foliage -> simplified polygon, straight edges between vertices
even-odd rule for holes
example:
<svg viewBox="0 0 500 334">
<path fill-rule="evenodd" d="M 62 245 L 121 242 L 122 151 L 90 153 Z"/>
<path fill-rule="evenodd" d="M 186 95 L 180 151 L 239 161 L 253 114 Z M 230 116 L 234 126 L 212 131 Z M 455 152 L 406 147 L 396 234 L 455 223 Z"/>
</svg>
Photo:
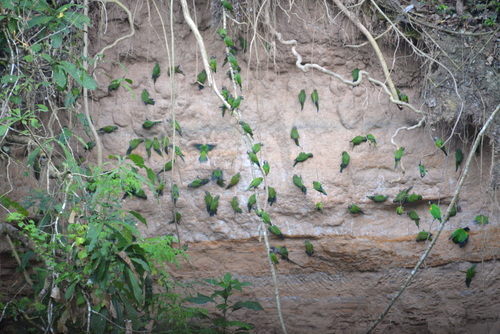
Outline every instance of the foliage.
<svg viewBox="0 0 500 334">
<path fill-rule="evenodd" d="M 229 302 L 229 297 L 233 296 L 234 290 L 242 291 L 242 288 L 251 284 L 248 282 L 241 282 L 237 279 L 232 277 L 231 273 L 226 273 L 224 276 L 216 279 L 205 279 L 206 282 L 219 288 L 213 292 L 210 296 L 198 293 L 196 297 L 187 297 L 186 301 L 197 304 L 215 303 L 215 309 L 218 311 L 212 316 L 211 320 L 213 325 L 210 329 L 206 329 L 201 332 L 206 333 L 226 333 L 230 332 L 239 333 L 246 333 L 254 328 L 253 324 L 240 321 L 228 320 L 233 312 L 244 308 L 256 311 L 264 310 L 258 302 L 252 301 L 239 301 L 233 304 Z"/>
</svg>

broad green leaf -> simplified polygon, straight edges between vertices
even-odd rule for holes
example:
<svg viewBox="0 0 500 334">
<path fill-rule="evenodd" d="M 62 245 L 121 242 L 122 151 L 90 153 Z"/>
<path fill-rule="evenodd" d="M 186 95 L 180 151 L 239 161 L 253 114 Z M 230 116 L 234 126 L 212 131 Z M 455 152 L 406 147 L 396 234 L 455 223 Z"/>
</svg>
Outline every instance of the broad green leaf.
<svg viewBox="0 0 500 334">
<path fill-rule="evenodd" d="M 154 184 L 156 179 L 156 175 L 153 170 L 147 167 L 145 167 L 147 174 L 148 178 L 151 182 L 152 183 Z"/>
<path fill-rule="evenodd" d="M 204 304 L 208 302 L 215 302 L 215 300 L 208 296 L 198 293 L 197 297 L 189 297 L 185 298 L 185 300 L 191 303 L 200 304 Z"/>
<path fill-rule="evenodd" d="M 75 280 L 67 289 L 65 292 L 65 297 L 66 301 L 69 301 L 73 295 L 75 290 L 75 288 L 78 282 L 78 280 Z"/>
<path fill-rule="evenodd" d="M 138 305 L 142 305 L 143 301 L 142 289 L 140 285 L 139 281 L 130 268 L 126 267 L 125 267 L 123 272 L 125 280 L 129 288 L 129 289 L 133 294 L 135 300 Z"/>
<path fill-rule="evenodd" d="M 53 35 L 50 37 L 51 41 L 51 44 L 53 48 L 59 48 L 62 44 L 63 39 L 62 37 L 62 33 L 58 33 L 58 34 Z"/>
<path fill-rule="evenodd" d="M 67 80 L 66 76 L 64 72 L 61 68 L 61 67 L 57 65 L 53 65 L 52 67 L 53 73 L 53 77 L 58 89 L 60 90 L 64 90 L 66 88 Z"/>
<path fill-rule="evenodd" d="M 88 252 L 92 252 L 96 245 L 103 227 L 104 222 L 99 222 L 101 223 L 97 223 L 91 224 L 87 233 L 87 238 L 90 238 L 90 242 L 87 248 Z"/>
<path fill-rule="evenodd" d="M 128 155 L 128 158 L 132 160 L 139 168 L 143 168 L 145 167 L 144 160 L 142 157 L 136 154 L 132 154 Z"/>
<path fill-rule="evenodd" d="M 240 308 L 245 308 L 257 311 L 263 310 L 262 306 L 257 302 L 253 301 L 240 301 L 231 306 L 234 310 L 242 309 Z"/>
<path fill-rule="evenodd" d="M 21 77 L 14 75 L 4 75 L 3 77 L 2 75 L 1 82 L 3 84 L 12 83 L 16 82 L 17 79 Z"/>
<path fill-rule="evenodd" d="M 29 261 L 35 254 L 33 251 L 29 250 L 24 255 L 22 259 L 20 267 L 21 269 L 25 269 Z"/>
<path fill-rule="evenodd" d="M 142 215 L 135 211 L 129 211 L 127 212 L 131 214 L 141 222 L 147 226 L 147 222 L 145 218 Z"/>
<path fill-rule="evenodd" d="M 52 16 L 44 15 L 40 15 L 38 16 L 37 16 L 28 21 L 27 28 L 27 29 L 31 29 L 32 27 L 37 26 L 43 25 L 51 21 L 53 18 Z"/>
</svg>

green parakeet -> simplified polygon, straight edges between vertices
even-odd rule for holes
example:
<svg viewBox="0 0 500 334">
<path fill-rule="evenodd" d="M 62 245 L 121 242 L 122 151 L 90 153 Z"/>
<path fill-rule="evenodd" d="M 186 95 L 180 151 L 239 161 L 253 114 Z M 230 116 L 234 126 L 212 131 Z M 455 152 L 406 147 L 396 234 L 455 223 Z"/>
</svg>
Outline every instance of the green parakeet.
<svg viewBox="0 0 500 334">
<path fill-rule="evenodd" d="M 184 159 L 184 155 L 180 148 L 177 146 L 174 147 L 173 144 L 168 145 L 172 148 L 176 155 L 180 157 L 183 160 L 181 161 L 185 161 Z"/>
<path fill-rule="evenodd" d="M 270 170 L 270 166 L 267 160 L 266 159 L 263 163 L 262 169 L 264 170 L 266 177 L 269 174 Z"/>
<path fill-rule="evenodd" d="M 351 212 L 353 214 L 357 214 L 359 213 L 364 214 L 364 213 L 359 206 L 358 206 L 354 204 L 350 205 L 348 205 L 349 212 Z"/>
<path fill-rule="evenodd" d="M 444 142 L 444 141 L 436 137 L 434 139 L 436 147 L 440 149 L 444 152 L 447 157 L 448 155 L 448 154 L 445 147 Z"/>
<path fill-rule="evenodd" d="M 118 126 L 114 126 L 108 125 L 110 126 L 106 126 L 99 129 L 97 131 L 102 134 L 103 133 L 104 133 L 108 134 L 113 132 L 117 130 L 118 128 Z"/>
<path fill-rule="evenodd" d="M 282 246 L 278 248 L 279 254 L 281 255 L 282 259 L 287 260 L 289 260 L 289 254 L 288 250 L 286 246 Z"/>
<path fill-rule="evenodd" d="M 246 191 L 249 191 L 250 189 L 254 189 L 258 187 L 263 181 L 263 179 L 262 177 L 258 177 L 251 181 L 250 185 L 249 186 Z"/>
<path fill-rule="evenodd" d="M 143 138 L 138 138 L 130 140 L 128 150 L 127 148 L 126 155 L 130 155 L 132 151 L 133 150 L 137 148 L 144 140 Z"/>
<path fill-rule="evenodd" d="M 419 227 L 419 223 L 420 219 L 418 213 L 412 210 L 411 210 L 407 212 L 408 216 L 414 221 L 417 227 L 418 229 Z"/>
<path fill-rule="evenodd" d="M 297 146 L 300 146 L 299 141 L 299 134 L 296 126 L 292 127 L 292 128 L 290 136 L 294 141 Z"/>
<path fill-rule="evenodd" d="M 241 36 L 239 38 L 240 47 L 243 52 L 246 53 L 248 48 L 248 41 L 244 38 Z"/>
<path fill-rule="evenodd" d="M 172 224 L 176 223 L 176 224 L 180 225 L 180 223 L 182 219 L 182 215 L 178 210 L 177 212 L 176 210 L 175 215 L 173 215 L 173 219 L 172 220 L 168 222 L 168 224 Z"/>
<path fill-rule="evenodd" d="M 281 231 L 276 225 L 271 225 L 273 226 L 269 226 L 268 229 L 271 233 L 277 236 L 282 239 L 284 239 L 284 236 Z"/>
<path fill-rule="evenodd" d="M 222 40 L 226 35 L 227 37 L 227 30 L 223 28 L 221 28 L 217 30 L 218 35 L 221 37 Z"/>
<path fill-rule="evenodd" d="M 209 215 L 212 216 L 216 215 L 219 203 L 219 196 L 217 196 L 212 199 L 209 210 Z"/>
<path fill-rule="evenodd" d="M 145 148 L 147 153 L 148 159 L 151 157 L 151 150 L 153 145 L 153 141 L 151 139 L 147 138 L 146 137 L 145 144 Z"/>
<path fill-rule="evenodd" d="M 90 151 L 96 146 L 96 142 L 92 141 L 90 141 L 86 143 L 83 148 L 84 148 L 85 151 Z M 4 151 L 5 153 L 5 150 Z"/>
<path fill-rule="evenodd" d="M 221 0 L 221 3 L 224 8 L 229 11 L 232 11 L 233 10 L 232 3 L 231 5 L 230 1 L 226 0 Z"/>
<path fill-rule="evenodd" d="M 413 185 L 408 188 L 403 190 L 398 193 L 393 201 L 393 203 L 399 203 L 400 205 L 406 203 L 408 199 L 408 192 L 412 190 L 413 189 Z"/>
<path fill-rule="evenodd" d="M 273 252 L 272 251 L 269 255 L 269 257 L 273 265 L 276 266 L 280 263 L 279 262 L 277 255 Z"/>
<path fill-rule="evenodd" d="M 253 140 L 253 132 L 249 124 L 243 121 L 240 121 L 239 123 L 242 127 L 242 128 L 246 134 L 247 133 Z"/>
<path fill-rule="evenodd" d="M 399 149 L 395 151 L 394 156 L 395 160 L 395 164 L 394 168 L 398 168 L 397 167 L 404 153 L 405 148 L 404 147 L 400 147 Z"/>
<path fill-rule="evenodd" d="M 301 190 L 304 195 L 307 193 L 307 188 L 303 185 L 302 178 L 296 175 L 294 175 L 293 178 L 293 183 Z"/>
<path fill-rule="evenodd" d="M 489 223 L 489 220 L 487 216 L 481 214 L 476 216 L 475 215 L 474 221 L 476 224 L 481 225 L 485 225 Z"/>
<path fill-rule="evenodd" d="M 244 97 L 240 95 L 241 96 L 239 96 L 230 103 L 231 105 L 231 110 L 235 110 L 238 109 L 241 103 L 241 102 L 244 98 Z"/>
<path fill-rule="evenodd" d="M 205 190 L 205 195 L 204 200 L 206 209 L 209 214 L 210 214 L 210 210 L 211 204 L 213 200 L 213 197 L 210 192 L 206 191 Z"/>
<path fill-rule="evenodd" d="M 108 92 L 110 92 L 116 90 L 120 87 L 121 84 L 119 80 L 115 79 L 116 80 L 112 80 L 108 86 Z"/>
<path fill-rule="evenodd" d="M 470 285 L 475 275 L 475 270 L 476 264 L 471 265 L 466 272 L 466 276 L 465 283 L 467 288 L 470 288 Z"/>
<path fill-rule="evenodd" d="M 146 119 L 142 125 L 142 128 L 146 129 L 150 129 L 155 125 L 163 122 L 161 121 L 151 121 Z"/>
<path fill-rule="evenodd" d="M 167 136 L 163 136 L 161 137 L 161 141 L 163 148 L 164 152 L 168 155 L 168 149 L 170 142 L 168 137 Z"/>
<path fill-rule="evenodd" d="M 467 233 L 471 230 L 467 227 L 463 227 L 465 228 L 460 228 L 455 230 L 451 235 L 449 239 L 453 241 L 453 243 L 458 244 L 459 244 L 460 249 L 466 246 L 469 237 L 469 233 Z"/>
<path fill-rule="evenodd" d="M 396 213 L 399 215 L 402 215 L 404 212 L 404 208 L 402 206 L 398 206 L 396 209 Z"/>
<path fill-rule="evenodd" d="M 313 155 L 312 153 L 308 153 L 302 152 L 295 158 L 293 167 L 294 167 L 299 163 L 306 161 L 308 159 L 313 157 Z"/>
<path fill-rule="evenodd" d="M 340 173 L 342 173 L 343 169 L 345 169 L 348 165 L 350 161 L 350 157 L 348 153 L 345 150 L 342 154 L 342 161 L 340 167 Z"/>
<path fill-rule="evenodd" d="M 316 202 L 316 208 L 318 211 L 323 212 L 323 204 L 322 202 L 318 202 L 317 204 Z"/>
<path fill-rule="evenodd" d="M 234 43 L 231 38 L 227 35 L 223 38 L 223 40 L 226 46 L 230 48 L 233 47 L 234 47 Z"/>
<path fill-rule="evenodd" d="M 174 124 L 175 130 L 180 136 L 182 136 L 182 130 L 178 122 L 176 120 L 175 122 L 175 126 Z M 165 120 L 168 122 L 171 122 L 171 120 L 169 119 Z"/>
<path fill-rule="evenodd" d="M 303 111 L 304 105 L 306 98 L 306 94 L 304 89 L 302 89 L 298 95 L 299 102 L 301 106 L 301 111 Z"/>
<path fill-rule="evenodd" d="M 201 179 L 197 178 L 188 184 L 188 187 L 193 188 L 197 188 L 202 186 L 203 185 L 207 184 L 209 181 L 209 179 L 207 178 Z"/>
<path fill-rule="evenodd" d="M 174 203 L 174 207 L 175 206 L 179 197 L 179 189 L 177 185 L 175 184 L 173 184 L 171 192 L 172 199 Z"/>
<path fill-rule="evenodd" d="M 203 162 L 208 161 L 208 152 L 215 148 L 216 146 L 217 145 L 205 144 L 193 144 L 194 147 L 200 151 L 199 162 Z"/>
<path fill-rule="evenodd" d="M 155 105 L 155 103 L 154 99 L 150 98 L 150 96 L 147 90 L 145 89 L 143 89 L 141 96 L 141 98 L 144 104 L 147 105 Z"/>
<path fill-rule="evenodd" d="M 308 256 L 312 256 L 314 253 L 314 248 L 312 244 L 309 240 L 306 239 L 305 242 L 305 251 Z"/>
<path fill-rule="evenodd" d="M 383 196 L 385 195 L 376 194 L 372 196 L 366 196 L 366 197 L 375 202 L 380 203 L 385 202 L 389 197 L 389 195 Z"/>
<path fill-rule="evenodd" d="M 456 215 L 457 213 L 457 212 L 461 211 L 461 207 L 456 205 L 455 205 L 451 208 L 449 216 L 450 218 Z"/>
<path fill-rule="evenodd" d="M 413 193 L 409 195 L 407 199 L 407 203 L 408 202 L 410 203 L 415 202 L 419 200 L 422 200 L 422 196 L 414 193 Z"/>
<path fill-rule="evenodd" d="M 271 206 L 275 203 L 277 198 L 276 199 L 277 194 L 275 188 L 268 186 L 268 196 L 267 201 L 270 206 Z"/>
<path fill-rule="evenodd" d="M 431 241 L 432 239 L 432 234 L 429 232 L 424 231 L 420 231 L 417 236 L 416 239 L 417 242 L 427 241 L 427 240 Z"/>
<path fill-rule="evenodd" d="M 252 163 L 254 163 L 258 166 L 260 167 L 259 159 L 258 158 L 255 153 L 251 152 L 253 151 L 248 151 L 247 153 Z"/>
<path fill-rule="evenodd" d="M 178 66 L 173 66 L 167 69 L 167 72 L 168 76 L 172 75 L 172 73 L 175 74 L 180 74 L 185 75 L 183 71 L 180 69 L 180 65 L 176 65 Z"/>
<path fill-rule="evenodd" d="M 262 221 L 267 224 L 267 225 L 272 226 L 271 219 L 268 213 L 264 211 L 260 210 L 262 211 L 257 212 L 256 210 L 256 214 L 260 217 L 261 217 Z"/>
<path fill-rule="evenodd" d="M 153 69 L 152 76 L 152 78 L 154 82 L 155 84 L 157 80 L 160 75 L 161 70 L 159 65 L 160 64 L 156 63 Z"/>
<path fill-rule="evenodd" d="M 264 144 L 259 142 L 259 143 L 254 144 L 252 148 L 252 151 L 254 154 L 258 154 L 256 153 L 260 152 L 262 146 L 264 146 Z"/>
<path fill-rule="evenodd" d="M 396 89 L 397 91 L 398 97 L 402 102 L 409 103 L 409 97 L 405 94 L 400 91 L 398 90 L 400 89 Z"/>
<path fill-rule="evenodd" d="M 311 99 L 312 101 L 315 105 L 317 109 L 317 112 L 319 112 L 319 97 L 318 93 L 316 89 L 315 88 L 311 94 Z"/>
<path fill-rule="evenodd" d="M 205 83 L 207 79 L 207 74 L 205 69 L 204 69 L 198 74 L 197 79 L 197 81 L 199 90 L 201 90 L 205 87 Z"/>
<path fill-rule="evenodd" d="M 216 73 L 217 71 L 217 63 L 216 56 L 211 56 L 209 62 L 210 67 L 213 72 Z"/>
<path fill-rule="evenodd" d="M 378 147 L 377 146 L 377 143 L 375 137 L 371 134 L 367 134 L 366 137 L 371 144 L 373 144 L 374 148 Z"/>
<path fill-rule="evenodd" d="M 463 154 L 462 150 L 459 148 L 457 148 L 455 152 L 456 171 L 457 173 L 458 169 L 458 168 L 462 162 L 464 157 Z"/>
<path fill-rule="evenodd" d="M 227 185 L 226 189 L 229 189 L 236 185 L 239 182 L 241 178 L 241 174 L 239 172 L 233 176 L 232 177 L 229 184 Z"/>
<path fill-rule="evenodd" d="M 320 182 L 316 181 L 313 181 L 313 185 L 314 189 L 321 193 L 325 195 L 327 195 L 327 194 L 323 188 Z"/>
<path fill-rule="evenodd" d="M 251 212 L 252 208 L 256 203 L 256 195 L 255 193 L 251 195 L 248 200 L 247 203 L 248 212 Z"/>
<path fill-rule="evenodd" d="M 440 206 L 434 205 L 436 204 L 431 204 L 430 208 L 430 212 L 434 219 L 437 219 L 440 223 L 442 220 L 442 216 L 441 211 L 439 207 Z"/>
<path fill-rule="evenodd" d="M 421 164 L 421 162 L 419 163 L 419 167 L 420 177 L 422 178 L 426 175 L 427 171 L 424 165 Z"/>
<path fill-rule="evenodd" d="M 352 74 L 353 82 L 354 82 L 358 81 L 359 77 L 359 72 L 360 72 L 359 68 L 356 68 L 352 70 Z"/>
<path fill-rule="evenodd" d="M 356 136 L 349 142 L 353 144 L 353 146 L 356 146 L 362 143 L 367 141 L 367 138 L 363 136 L 357 135 L 359 136 Z"/>
<path fill-rule="evenodd" d="M 216 181 L 217 185 L 221 186 L 219 187 L 223 187 L 225 186 L 223 178 L 223 171 L 220 169 L 215 169 L 212 173 L 211 179 L 213 180 L 211 181 Z"/>
<path fill-rule="evenodd" d="M 242 213 L 242 209 L 239 206 L 238 200 L 236 196 L 234 196 L 231 201 L 231 206 L 235 213 Z"/>
<path fill-rule="evenodd" d="M 157 137 L 154 137 L 153 140 L 153 149 L 158 155 L 162 156 L 163 152 L 162 152 L 160 143 Z"/>
</svg>

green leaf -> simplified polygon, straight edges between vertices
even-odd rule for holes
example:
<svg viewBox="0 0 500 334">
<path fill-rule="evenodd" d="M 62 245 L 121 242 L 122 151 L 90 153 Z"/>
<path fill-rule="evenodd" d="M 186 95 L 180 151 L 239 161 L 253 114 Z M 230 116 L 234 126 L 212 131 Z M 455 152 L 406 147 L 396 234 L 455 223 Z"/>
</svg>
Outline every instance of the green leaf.
<svg viewBox="0 0 500 334">
<path fill-rule="evenodd" d="M 237 310 L 243 308 L 245 308 L 250 309 L 255 311 L 259 311 L 263 310 L 262 306 L 257 302 L 253 301 L 240 301 L 231 306 L 232 309 Z"/>
<path fill-rule="evenodd" d="M 23 59 L 24 60 L 29 63 L 30 63 L 34 61 L 34 56 L 31 54 L 24 56 Z"/>
<path fill-rule="evenodd" d="M 59 48 L 62 44 L 63 40 L 62 35 L 62 33 L 58 33 L 58 34 L 53 35 L 50 37 L 51 41 L 51 44 L 53 48 Z"/>
<path fill-rule="evenodd" d="M 142 289 L 140 285 L 139 281 L 130 268 L 126 267 L 125 267 L 123 272 L 125 280 L 129 288 L 129 289 L 133 294 L 135 300 L 138 305 L 142 305 L 143 301 Z"/>
<path fill-rule="evenodd" d="M 142 157 L 136 154 L 130 154 L 132 155 L 128 155 L 128 159 L 129 157 L 139 168 L 143 168 L 145 167 L 144 160 Z"/>
<path fill-rule="evenodd" d="M 156 179 L 156 175 L 153 170 L 147 167 L 145 167 L 147 174 L 148 178 L 151 182 L 152 183 L 154 184 Z"/>
<path fill-rule="evenodd" d="M 208 296 L 198 293 L 197 297 L 189 297 L 185 298 L 186 301 L 191 303 L 200 304 L 204 304 L 208 302 L 215 302 L 215 300 Z"/>
<path fill-rule="evenodd" d="M 37 53 L 42 49 L 42 45 L 38 43 L 31 45 L 31 49 L 33 53 Z"/>
<path fill-rule="evenodd" d="M 0 137 L 6 136 L 5 135 L 7 132 L 9 128 L 9 126 L 1 125 L 0 126 Z"/>
<path fill-rule="evenodd" d="M 69 301 L 73 295 L 75 290 L 75 288 L 78 282 L 78 280 L 75 280 L 67 289 L 65 292 L 65 297 L 66 301 Z"/>
<path fill-rule="evenodd" d="M 17 79 L 21 77 L 20 76 L 12 75 L 4 75 L 3 77 L 2 75 L 1 82 L 3 84 L 12 83 L 16 82 Z"/>
<path fill-rule="evenodd" d="M 52 67 L 53 73 L 53 77 L 57 87 L 59 90 L 63 90 L 66 88 L 67 80 L 66 75 L 59 65 L 53 65 Z"/>
<path fill-rule="evenodd" d="M 142 215 L 135 211 L 129 211 L 127 212 L 131 214 L 141 222 L 147 226 L 147 222 L 145 218 Z"/>
<path fill-rule="evenodd" d="M 13 213 L 10 213 L 6 216 L 5 221 L 9 223 L 10 222 L 18 221 L 22 221 L 25 217 L 25 216 L 21 214 L 16 212 L 11 212 Z"/>
<path fill-rule="evenodd" d="M 31 29 L 32 27 L 37 26 L 43 25 L 51 21 L 53 18 L 52 16 L 44 15 L 40 15 L 38 16 L 37 16 L 28 21 L 27 28 L 27 29 Z"/>
<path fill-rule="evenodd" d="M 90 238 L 90 242 L 87 248 L 88 252 L 92 252 L 96 245 L 103 227 L 104 222 L 102 222 L 95 224 L 91 224 L 87 233 L 87 238 Z"/>
<path fill-rule="evenodd" d="M 237 329 L 250 330 L 254 328 L 255 327 L 251 324 L 239 321 L 226 321 L 225 324 L 227 327 L 231 327 L 235 326 L 239 328 Z"/>
<path fill-rule="evenodd" d="M 35 254 L 33 251 L 29 250 L 24 255 L 22 259 L 20 267 L 21 269 L 25 269 L 29 261 Z"/>
</svg>

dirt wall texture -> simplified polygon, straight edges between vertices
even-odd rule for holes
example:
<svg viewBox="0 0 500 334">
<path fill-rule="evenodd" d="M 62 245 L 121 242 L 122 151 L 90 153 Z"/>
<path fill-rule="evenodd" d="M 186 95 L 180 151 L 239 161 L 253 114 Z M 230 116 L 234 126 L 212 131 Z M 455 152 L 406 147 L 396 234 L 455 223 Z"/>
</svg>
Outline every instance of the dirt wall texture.
<svg viewBox="0 0 500 334">
<path fill-rule="evenodd" d="M 428 244 L 414 242 L 419 230 L 435 232 L 438 225 L 429 212 L 429 201 L 439 203 L 443 212 L 453 196 L 464 164 L 456 169 L 454 151 L 459 148 L 468 156 L 476 127 L 460 120 L 461 127 L 447 143 L 448 156 L 436 147 L 432 137 L 449 139 L 455 122 L 429 122 L 412 130 L 399 129 L 417 124 L 422 116 L 406 108 L 398 109 L 381 89 L 364 79 L 360 85 L 351 87 L 319 71 L 302 72 L 296 65 L 290 46 L 281 44 L 271 36 L 265 26 L 258 25 L 255 35 L 250 24 L 239 25 L 230 20 L 228 32 L 235 40 L 242 35 L 249 43 L 248 51 L 239 50 L 236 57 L 241 67 L 243 86 L 235 92 L 245 97 L 240 107 L 241 116 L 253 129 L 255 141 L 264 144 L 258 155 L 272 166 L 266 182 L 277 191 L 277 202 L 265 209 L 286 238 L 270 237 L 271 246 L 287 246 L 292 262 L 281 261 L 277 268 L 283 313 L 289 333 L 321 333 L 360 332 L 368 328 L 395 294 Z M 176 133 L 175 140 L 185 155 L 184 161 L 178 159 L 174 172 L 166 172 L 168 189 L 158 203 L 150 193 L 147 202 L 133 198 L 126 198 L 126 205 L 148 218 L 147 236 L 176 233 L 175 226 L 167 223 L 172 219 L 173 205 L 169 195 L 171 180 L 181 188 L 176 210 L 183 214 L 179 229 L 181 241 L 189 244 L 190 263 L 172 271 L 174 277 L 186 281 L 218 276 L 228 272 L 253 284 L 242 297 L 255 299 L 264 306 L 266 312 L 247 312 L 244 317 L 257 324 L 257 333 L 280 332 L 269 265 L 264 242 L 260 241 L 260 217 L 245 208 L 252 191 L 247 191 L 250 182 L 261 173 L 249 162 L 246 145 L 237 121 L 229 112 L 221 118 L 220 102 L 209 86 L 200 91 L 195 81 L 203 66 L 195 37 L 184 20 L 179 3 L 174 8 L 174 46 L 170 45 L 169 11 L 158 3 L 163 23 L 154 7 L 145 1 L 122 1 L 132 12 L 136 33 L 105 52 L 105 59 L 94 72 L 102 87 L 92 96 L 91 111 L 96 126 L 117 125 L 119 130 L 102 138 L 106 154 L 125 154 L 130 139 L 168 136 L 173 140 L 171 124 L 164 120 L 175 118 L 182 128 L 182 136 Z M 498 197 L 490 179 L 495 141 L 486 139 L 474 157 L 459 200 L 461 211 L 448 222 L 438 242 L 412 285 L 395 305 L 377 331 L 388 333 L 462 333 L 474 331 L 492 333 L 500 331 L 500 285 L 498 264 L 500 236 Z M 271 12 L 272 23 L 285 39 L 295 39 L 305 62 L 316 63 L 349 79 L 354 68 L 365 70 L 380 81 L 385 81 L 379 63 L 371 46 L 349 47 L 366 41 L 359 31 L 341 15 L 336 7 L 315 2 L 302 2 L 289 8 L 287 3 Z M 430 114 L 443 99 L 420 95 L 424 82 L 423 63 L 404 42 L 396 43 L 393 34 L 379 40 L 397 87 L 407 95 L 416 107 Z M 219 68 L 215 76 L 218 86 L 233 87 L 226 75 L 229 65 L 221 66 L 225 55 L 223 43 L 216 32 L 222 23 L 217 20 L 217 5 L 196 0 L 196 9 L 190 2 L 190 11 L 202 34 L 209 55 L 216 55 Z M 94 25 L 91 49 L 95 52 L 130 31 L 127 16 L 119 7 L 107 4 L 107 26 Z M 233 174 L 241 173 L 241 181 L 229 190 L 212 181 L 196 190 L 187 186 L 196 177 L 209 178 L 214 169 L 222 169 L 226 185 Z M 409 187 L 423 199 L 404 205 L 405 214 L 398 215 L 393 201 L 398 192 Z M 469 243 L 461 249 L 447 239 L 454 230 L 466 226 L 471 228 Z M 142 144 L 133 152 L 144 157 L 150 167 L 157 171 L 173 157 L 154 154 L 148 160 Z M 124 88 L 108 92 L 110 78 L 131 78 L 136 99 Z M 217 215 L 209 216 L 204 204 L 205 191 L 220 197 Z M 167 45 L 175 54 L 174 65 L 179 65 L 184 73 L 174 75 L 173 90 L 167 71 L 169 64 Z M 208 155 L 208 161 L 201 163 L 195 144 L 217 145 Z M 377 147 L 366 142 L 354 147 L 350 142 L 356 135 L 375 135 Z M 476 275 L 469 289 L 465 284 L 465 271 L 476 262 Z M 391 144 L 391 138 L 398 147 L 406 147 L 398 168 L 394 168 L 395 145 Z M 455 116 L 460 106 L 458 99 L 446 99 L 446 108 Z M 491 223 L 481 227 L 472 222 L 477 214 L 489 215 Z M 308 193 L 304 195 L 292 182 L 293 175 L 301 176 Z M 157 103 L 145 106 L 139 97 L 145 88 Z M 348 167 L 340 174 L 341 155 L 345 150 L 351 157 Z M 313 153 L 313 157 L 292 167 L 299 152 Z M 310 239 L 316 253 L 310 258 L 304 251 L 304 239 Z M 140 127 L 145 119 L 164 121 L 150 130 Z M 150 76 L 156 61 L 163 70 L 155 84 Z M 366 197 L 376 194 L 390 195 L 387 201 L 377 204 Z M 235 195 L 244 213 L 235 213 L 229 204 Z M 289 136 L 294 125 L 300 134 L 300 148 Z M 413 209 L 420 217 L 419 228 L 405 213 Z M 302 111 L 297 97 L 302 88 L 308 97 Z M 309 97 L 315 88 L 319 95 L 319 112 Z M 359 205 L 365 214 L 351 214 L 347 207 L 353 204 Z M 312 181 L 321 181 L 327 196 L 314 190 Z M 257 189 L 261 206 L 266 202 L 262 186 Z M 242 22 L 252 22 L 242 14 L 243 10 L 234 15 Z M 422 179 L 418 166 L 424 164 L 428 172 Z M 315 204 L 322 201 L 323 213 L 317 210 Z M 484 110 L 491 112 L 493 106 L 487 105 Z M 167 31 L 166 45 L 162 24 Z"/>
</svg>

